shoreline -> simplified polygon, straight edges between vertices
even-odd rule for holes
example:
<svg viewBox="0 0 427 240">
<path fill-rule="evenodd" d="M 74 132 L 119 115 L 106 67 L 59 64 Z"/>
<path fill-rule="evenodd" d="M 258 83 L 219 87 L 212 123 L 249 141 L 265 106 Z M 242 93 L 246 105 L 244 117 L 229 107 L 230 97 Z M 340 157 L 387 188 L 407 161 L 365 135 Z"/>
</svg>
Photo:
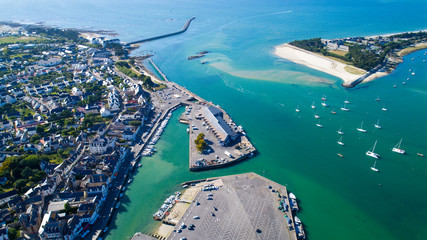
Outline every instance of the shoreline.
<svg viewBox="0 0 427 240">
<path fill-rule="evenodd" d="M 301 65 L 329 74 L 335 76 L 339 78 L 343 81 L 343 85 L 348 85 L 365 75 L 363 74 L 354 74 L 347 71 L 346 68 L 350 67 L 359 71 L 367 72 L 366 71 L 330 58 L 293 46 L 287 43 L 283 44 L 275 47 L 274 54 L 279 57 Z"/>
</svg>

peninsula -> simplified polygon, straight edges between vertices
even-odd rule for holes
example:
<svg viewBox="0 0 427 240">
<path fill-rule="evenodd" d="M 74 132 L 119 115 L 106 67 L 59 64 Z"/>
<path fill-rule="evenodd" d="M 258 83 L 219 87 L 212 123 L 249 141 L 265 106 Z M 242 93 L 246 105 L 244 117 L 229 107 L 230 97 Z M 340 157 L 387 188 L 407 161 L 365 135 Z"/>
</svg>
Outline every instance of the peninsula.
<svg viewBox="0 0 427 240">
<path fill-rule="evenodd" d="M 411 32 L 388 35 L 384 35 L 368 37 L 359 37 L 332 39 L 326 39 L 316 38 L 305 40 L 297 40 L 275 47 L 275 54 L 280 57 L 332 75 L 341 78 L 344 82 L 342 86 L 350 88 L 362 82 L 366 82 L 386 75 L 390 73 L 403 61 L 402 57 L 408 54 L 418 50 L 427 48 L 427 32 L 421 31 L 419 32 Z"/>
</svg>

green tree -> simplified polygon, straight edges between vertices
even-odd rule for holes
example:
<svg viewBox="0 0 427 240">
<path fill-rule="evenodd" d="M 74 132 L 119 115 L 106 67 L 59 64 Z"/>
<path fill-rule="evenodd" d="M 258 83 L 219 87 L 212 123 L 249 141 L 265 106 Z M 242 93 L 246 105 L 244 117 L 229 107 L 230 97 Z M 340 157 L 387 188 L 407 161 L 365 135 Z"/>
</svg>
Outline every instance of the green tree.
<svg viewBox="0 0 427 240">
<path fill-rule="evenodd" d="M 69 203 L 68 202 L 64 204 L 64 207 L 65 211 L 67 214 L 71 212 L 72 210 L 72 209 Z"/>
<path fill-rule="evenodd" d="M 27 182 L 28 181 L 24 179 L 21 179 L 17 180 L 14 184 L 14 186 L 15 190 L 16 190 L 21 193 L 23 193 L 25 189 Z"/>
<path fill-rule="evenodd" d="M 8 230 L 8 236 L 10 240 L 14 240 L 18 238 L 19 236 L 19 230 L 16 229 L 12 227 L 9 227 Z"/>
<path fill-rule="evenodd" d="M 27 167 L 22 171 L 21 175 L 23 175 L 21 176 L 27 179 L 29 179 L 33 174 L 33 170 L 31 168 Z"/>
<path fill-rule="evenodd" d="M 196 147 L 199 152 L 203 152 L 206 149 L 207 145 L 207 144 L 204 138 L 206 136 L 202 133 L 200 133 L 197 137 L 195 141 Z"/>
</svg>

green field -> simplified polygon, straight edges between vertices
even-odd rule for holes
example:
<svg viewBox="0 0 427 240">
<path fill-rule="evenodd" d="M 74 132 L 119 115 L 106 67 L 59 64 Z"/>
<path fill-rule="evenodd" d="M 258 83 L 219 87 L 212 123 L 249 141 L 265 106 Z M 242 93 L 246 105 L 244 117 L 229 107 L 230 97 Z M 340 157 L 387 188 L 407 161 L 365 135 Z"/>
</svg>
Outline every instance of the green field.
<svg viewBox="0 0 427 240">
<path fill-rule="evenodd" d="M 11 37 L 6 37 L 0 38 L 0 45 L 10 44 L 21 43 L 26 43 L 24 44 L 33 43 L 43 43 L 50 42 L 50 40 L 48 39 L 37 37 L 21 37 L 9 36 Z"/>
</svg>

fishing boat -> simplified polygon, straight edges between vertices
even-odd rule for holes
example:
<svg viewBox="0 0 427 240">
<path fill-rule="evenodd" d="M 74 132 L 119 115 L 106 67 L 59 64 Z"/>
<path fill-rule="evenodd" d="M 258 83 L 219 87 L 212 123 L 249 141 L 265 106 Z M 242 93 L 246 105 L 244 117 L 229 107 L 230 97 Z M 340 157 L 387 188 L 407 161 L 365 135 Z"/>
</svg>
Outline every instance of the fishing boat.
<svg viewBox="0 0 427 240">
<path fill-rule="evenodd" d="M 348 107 L 347 109 L 346 106 L 347 103 L 345 103 L 343 107 L 340 109 L 344 111 L 349 111 Z"/>
<path fill-rule="evenodd" d="M 357 131 L 364 132 L 365 134 L 366 130 L 364 129 L 363 128 L 363 120 L 360 127 L 361 128 L 357 128 Z"/>
<path fill-rule="evenodd" d="M 398 143 L 392 150 L 392 151 L 400 154 L 404 154 L 406 153 L 405 150 L 404 150 L 400 148 L 401 146 L 402 140 L 404 139 L 401 139 Z"/>
<path fill-rule="evenodd" d="M 345 133 L 342 131 L 342 127 L 336 132 L 339 134 L 343 135 Z"/>
<path fill-rule="evenodd" d="M 290 206 L 293 212 L 294 211 L 299 211 L 299 209 L 296 197 L 295 196 L 293 193 L 289 193 Z"/>
<path fill-rule="evenodd" d="M 366 152 L 366 155 L 374 158 L 379 159 L 380 155 L 374 152 L 375 150 L 375 146 L 376 148 L 377 141 L 375 141 L 374 146 L 370 150 Z"/>
<path fill-rule="evenodd" d="M 299 106 L 299 104 L 295 110 L 296 112 L 300 112 Z"/>
<path fill-rule="evenodd" d="M 376 172 L 380 171 L 376 168 L 375 169 L 376 163 L 376 161 L 375 161 L 373 166 L 369 168 L 372 170 Z"/>
<path fill-rule="evenodd" d="M 348 101 L 348 97 L 346 97 L 346 100 L 344 102 L 345 104 L 349 104 L 351 102 Z"/>
<path fill-rule="evenodd" d="M 342 158 L 344 157 L 342 154 L 338 153 L 337 154 L 338 156 Z"/>
<path fill-rule="evenodd" d="M 313 104 L 315 104 L 314 100 L 311 106 L 312 109 L 315 109 L 317 107 Z"/>
<path fill-rule="evenodd" d="M 374 126 L 379 129 L 383 128 L 379 125 L 379 121 L 380 121 L 379 119 L 376 124 Z"/>
<path fill-rule="evenodd" d="M 326 101 L 326 96 L 324 94 L 321 99 L 321 100 Z"/>
<path fill-rule="evenodd" d="M 378 101 L 381 101 L 380 97 L 379 96 L 374 100 Z"/>
<path fill-rule="evenodd" d="M 339 140 L 337 142 L 339 145 L 344 146 L 344 143 L 342 141 L 342 135 Z"/>
</svg>

